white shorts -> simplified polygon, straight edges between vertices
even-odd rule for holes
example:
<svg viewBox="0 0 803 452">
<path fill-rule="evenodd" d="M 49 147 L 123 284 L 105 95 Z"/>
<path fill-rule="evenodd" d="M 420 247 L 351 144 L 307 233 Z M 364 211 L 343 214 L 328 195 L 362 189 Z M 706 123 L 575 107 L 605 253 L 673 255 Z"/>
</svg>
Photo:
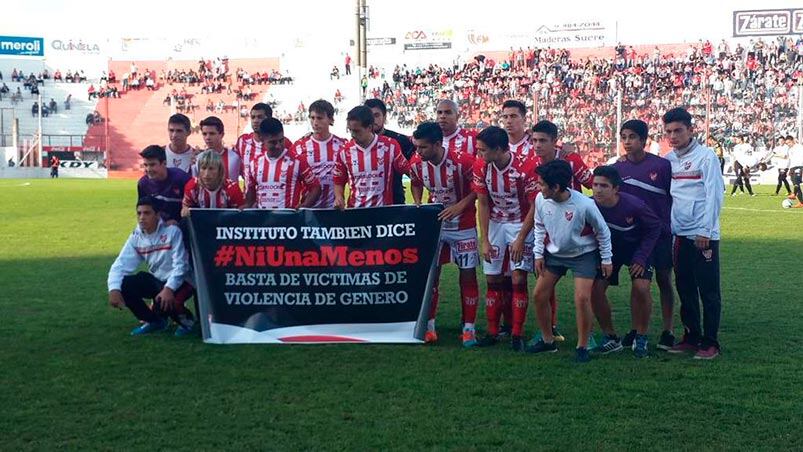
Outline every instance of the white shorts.
<svg viewBox="0 0 803 452">
<path fill-rule="evenodd" d="M 520 270 L 532 273 L 534 265 L 534 257 L 533 252 L 534 234 L 531 230 L 525 241 L 523 256 L 521 261 L 517 263 L 513 262 L 507 252 L 509 247 L 516 238 L 522 227 L 522 223 L 497 223 L 490 220 L 488 236 L 491 247 L 491 262 L 483 261 L 483 267 L 485 275 L 498 275 L 503 274 L 504 267 L 514 270 Z M 508 265 L 504 266 L 506 259 Z"/>
<path fill-rule="evenodd" d="M 441 265 L 454 262 L 461 269 L 466 269 L 475 268 L 479 260 L 478 249 L 478 242 L 476 229 L 471 229 L 442 231 L 440 237 L 439 258 L 438 265 Z"/>
</svg>

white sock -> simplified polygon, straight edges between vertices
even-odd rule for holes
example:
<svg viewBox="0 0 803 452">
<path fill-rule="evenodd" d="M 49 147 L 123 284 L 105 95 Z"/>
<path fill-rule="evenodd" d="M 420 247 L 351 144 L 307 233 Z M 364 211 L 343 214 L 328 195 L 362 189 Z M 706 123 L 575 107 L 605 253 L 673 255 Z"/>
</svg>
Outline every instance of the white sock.
<svg viewBox="0 0 803 452">
<path fill-rule="evenodd" d="M 463 327 L 464 332 L 465 331 L 470 330 L 474 330 L 475 328 L 474 324 L 472 323 L 465 323 Z"/>
<path fill-rule="evenodd" d="M 429 319 L 427 325 L 427 330 L 430 331 L 435 331 L 435 319 Z"/>
</svg>

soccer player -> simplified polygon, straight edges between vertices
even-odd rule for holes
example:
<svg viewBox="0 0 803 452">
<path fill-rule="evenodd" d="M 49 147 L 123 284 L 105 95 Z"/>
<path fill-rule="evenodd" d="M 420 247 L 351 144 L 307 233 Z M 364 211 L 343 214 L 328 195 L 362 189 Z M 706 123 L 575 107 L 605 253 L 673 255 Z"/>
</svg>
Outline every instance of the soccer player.
<svg viewBox="0 0 803 452">
<path fill-rule="evenodd" d="M 317 203 L 312 207 L 323 208 L 332 208 L 334 204 L 334 169 L 337 155 L 345 145 L 345 140 L 336 136 L 330 132 L 330 127 L 334 121 L 334 108 L 327 100 L 318 100 L 309 105 L 309 122 L 314 133 L 297 141 L 294 146 L 295 155 L 305 157 L 321 185 L 322 193 Z"/>
<path fill-rule="evenodd" d="M 168 126 L 169 142 L 165 149 L 167 167 L 172 168 L 177 168 L 190 175 L 196 152 L 194 148 L 188 144 L 187 140 L 191 132 L 191 123 L 189 118 L 182 114 L 178 113 L 171 116 L 168 121 Z"/>
<path fill-rule="evenodd" d="M 249 114 L 250 124 L 252 132 L 240 135 L 237 140 L 234 149 L 240 156 L 243 164 L 243 169 L 244 175 L 247 170 L 248 165 L 259 155 L 265 151 L 263 139 L 259 132 L 259 128 L 262 121 L 272 117 L 273 110 L 267 103 L 257 103 L 252 106 Z M 292 143 L 289 139 L 285 138 L 284 148 L 292 149 Z"/>
<path fill-rule="evenodd" d="M 224 130 L 224 124 L 217 116 L 211 116 L 204 119 L 200 122 L 201 132 L 206 148 L 215 152 L 220 156 L 223 166 L 223 170 L 222 178 L 237 182 L 243 174 L 243 166 L 240 156 L 234 150 L 225 148 L 223 144 Z M 193 175 L 199 175 L 199 164 L 193 165 Z"/>
<path fill-rule="evenodd" d="M 476 224 L 476 194 L 471 189 L 473 174 L 474 158 L 468 153 L 445 149 L 443 145 L 444 139 L 440 126 L 432 122 L 426 122 L 419 125 L 412 137 L 417 151 L 410 161 L 411 189 L 415 205 L 421 205 L 424 187 L 429 191 L 429 203 L 442 203 L 445 208 L 439 215 L 442 225 L 440 241 L 440 255 L 433 289 L 432 302 L 425 342 L 437 342 L 435 323 L 439 296 L 438 285 L 442 265 L 451 262 L 456 263 L 459 269 L 459 281 L 463 327 L 462 338 L 463 346 L 468 348 L 476 345 L 475 321 L 478 297 L 478 288 L 475 268 L 478 262 Z"/>
<path fill-rule="evenodd" d="M 744 138 L 736 137 L 736 145 L 734 146 L 732 154 L 733 158 L 733 167 L 736 177 L 734 181 L 731 196 L 735 196 L 737 188 L 743 193 L 745 186 L 751 196 L 755 196 L 752 190 L 750 179 L 750 168 L 753 163 L 753 148 L 747 141 L 748 137 L 745 136 Z"/>
<path fill-rule="evenodd" d="M 575 152 L 566 151 L 557 147 L 558 135 L 558 129 L 556 125 L 550 121 L 542 120 L 537 123 L 532 127 L 530 140 L 532 145 L 532 149 L 536 157 L 538 165 L 546 164 L 554 160 L 563 160 L 569 163 L 572 173 L 571 188 L 576 191 L 581 192 L 582 187 L 588 188 L 592 188 L 593 176 L 592 172 L 579 154 Z"/>
<path fill-rule="evenodd" d="M 194 177 L 186 184 L 183 198 L 181 216 L 185 217 L 189 215 L 189 208 L 241 208 L 244 204 L 244 197 L 238 183 L 225 177 L 225 163 L 219 154 L 212 148 L 199 154 L 197 160 L 198 176 Z"/>
<path fill-rule="evenodd" d="M 723 200 L 724 186 L 716 156 L 713 151 L 694 140 L 690 114 L 684 108 L 674 108 L 663 115 L 664 130 L 673 150 L 665 157 L 670 161 L 672 170 L 671 192 L 673 200 L 671 215 L 671 226 L 675 239 L 675 275 L 677 289 L 681 304 L 681 318 L 685 331 L 684 338 L 669 351 L 673 353 L 696 352 L 695 359 L 715 359 L 719 353 L 718 333 L 721 313 L 721 300 L 719 258 L 720 225 L 719 218 Z M 700 328 L 700 298 L 703 306 L 703 329 Z"/>
<path fill-rule="evenodd" d="M 670 161 L 646 151 L 646 141 L 649 135 L 647 123 L 639 120 L 628 120 L 621 126 L 620 135 L 626 155 L 614 164 L 622 180 L 618 191 L 633 195 L 642 200 L 660 219 L 660 236 L 654 247 L 651 262 L 654 266 L 656 280 L 660 294 L 663 329 L 656 348 L 667 350 L 674 346 L 675 339 L 673 332 L 674 289 L 671 282 L 673 264 L 672 251 L 672 236 L 670 224 L 670 216 L 672 201 L 670 190 L 672 173 Z M 633 345 L 637 332 L 636 324 L 632 324 L 631 328 L 622 341 L 622 346 L 629 347 Z M 631 318 L 635 319 L 637 315 L 631 303 Z"/>
<path fill-rule="evenodd" d="M 402 153 L 397 141 L 386 136 L 378 135 L 374 132 L 374 116 L 370 107 L 358 105 L 347 113 L 347 126 L 352 138 L 338 154 L 334 174 L 335 196 L 334 207 L 342 210 L 346 207 L 370 207 L 394 205 L 393 175 L 409 174 L 409 163 Z M 346 184 L 352 189 L 347 203 L 344 197 Z"/>
<path fill-rule="evenodd" d="M 531 150 L 532 148 L 526 128 L 526 106 L 521 102 L 517 100 L 508 100 L 503 103 L 502 110 L 501 121 L 508 135 L 508 140 L 510 151 L 516 158 L 524 160 L 531 158 Z M 513 322 L 513 309 L 512 305 L 513 285 L 510 268 L 503 267 L 504 277 L 502 281 L 502 317 L 503 321 L 500 332 L 502 336 L 510 334 L 511 328 L 510 326 Z"/>
<path fill-rule="evenodd" d="M 606 293 L 608 285 L 617 286 L 619 281 L 619 272 L 622 266 L 627 266 L 632 280 L 631 295 L 631 320 L 637 331 L 633 348 L 636 357 L 642 358 L 648 355 L 647 331 L 649 326 L 652 307 L 650 284 L 653 271 L 651 257 L 655 245 L 662 232 L 662 225 L 657 215 L 639 198 L 627 193 L 620 193 L 622 181 L 618 171 L 612 166 L 601 166 L 594 169 L 593 195 L 595 202 L 611 232 L 612 254 L 612 273 L 605 279 L 597 278 L 593 286 L 591 300 L 593 310 L 605 338 L 599 350 L 604 354 L 622 350 L 622 345 L 613 326 L 610 306 Z"/>
<path fill-rule="evenodd" d="M 488 326 L 487 335 L 480 341 L 479 346 L 490 346 L 498 343 L 499 325 L 502 308 L 502 292 L 504 288 L 504 277 L 503 264 L 506 259 L 512 272 L 512 316 L 511 347 L 516 351 L 524 350 L 523 329 L 528 304 L 527 273 L 533 271 L 532 253 L 533 245 L 532 222 L 532 203 L 536 193 L 536 186 L 533 177 L 533 159 L 518 159 L 510 150 L 507 133 L 499 127 L 491 126 L 480 132 L 477 137 L 478 154 L 482 157 L 475 162 L 473 173 L 473 190 L 477 192 L 481 238 L 481 254 L 483 258 L 483 267 L 487 278 L 486 311 Z"/>
<path fill-rule="evenodd" d="M 778 195 L 783 184 L 787 192 L 787 196 L 793 194 L 788 180 L 789 164 L 789 148 L 784 137 L 779 137 L 777 146 L 772 151 L 769 157 L 776 166 L 778 170 L 778 176 L 776 188 L 774 195 Z"/>
<path fill-rule="evenodd" d="M 793 187 L 793 194 L 787 198 L 792 199 L 797 198 L 798 203 L 792 207 L 797 208 L 803 208 L 803 191 L 801 191 L 801 181 L 803 178 L 803 145 L 796 143 L 794 137 L 790 136 L 787 136 L 786 143 L 789 148 L 788 154 L 789 156 L 789 172 Z"/>
<path fill-rule="evenodd" d="M 381 99 L 367 99 L 364 104 L 366 107 L 370 108 L 374 119 L 373 126 L 373 132 L 378 135 L 387 137 L 397 142 L 400 151 L 404 158 L 408 160 L 412 157 L 414 150 L 411 140 L 406 136 L 394 131 L 385 128 L 387 110 L 386 106 Z M 400 172 L 393 175 L 393 204 L 405 204 L 405 190 L 402 181 L 402 176 Z"/>
<path fill-rule="evenodd" d="M 508 140 L 510 149 L 517 158 L 524 159 L 529 158 L 532 150 L 532 146 L 526 128 L 526 117 L 527 109 L 523 102 L 516 100 L 508 100 L 503 103 L 502 110 L 501 121 L 508 135 Z"/>
<path fill-rule="evenodd" d="M 443 146 L 447 152 L 467 153 L 472 156 L 476 156 L 476 131 L 462 128 L 458 126 L 459 116 L 459 109 L 457 105 L 454 101 L 447 99 L 443 99 L 438 101 L 436 108 L 436 113 L 437 121 L 443 133 Z"/>
<path fill-rule="evenodd" d="M 137 186 L 138 198 L 152 196 L 159 205 L 158 210 L 162 219 L 169 225 L 177 224 L 180 218 L 184 189 L 191 177 L 188 173 L 178 168 L 169 168 L 166 161 L 165 149 L 158 145 L 150 145 L 139 154 L 143 159 L 143 163 L 145 174 L 139 181 Z"/>
<path fill-rule="evenodd" d="M 592 312 L 590 302 L 592 287 L 600 269 L 603 277 L 607 278 L 612 272 L 612 257 L 610 231 L 594 201 L 577 191 L 571 189 L 572 167 L 564 160 L 555 160 L 537 167 L 539 193 L 535 201 L 535 228 L 534 247 L 535 267 L 538 277 L 534 293 L 538 323 L 541 333 L 540 340 L 526 348 L 529 353 L 556 352 L 557 348 L 552 330 L 549 300 L 559 279 L 571 268 L 574 279 L 574 296 L 578 337 L 576 352 L 576 362 L 586 362 L 590 360 L 588 344 L 592 323 Z"/>
<path fill-rule="evenodd" d="M 152 197 L 143 197 L 138 200 L 136 209 L 138 224 L 126 242 L 110 269 L 107 282 L 110 306 L 120 309 L 127 307 L 143 323 L 132 330 L 130 335 L 140 335 L 168 329 L 167 316 L 171 317 L 179 325 L 175 333 L 176 337 L 189 334 L 194 323 L 193 316 L 184 306 L 185 301 L 192 296 L 193 290 L 187 252 L 183 244 L 181 232 L 177 226 L 167 224 L 160 219 L 158 203 Z M 142 262 L 147 264 L 148 270 L 133 274 Z M 143 298 L 154 299 L 153 307 L 148 307 Z"/>
<path fill-rule="evenodd" d="M 278 119 L 269 118 L 262 121 L 258 129 L 266 152 L 257 155 L 247 167 L 245 206 L 263 209 L 286 209 L 309 208 L 315 205 L 321 193 L 321 187 L 304 157 L 298 157 L 287 147 L 282 124 Z"/>
<path fill-rule="evenodd" d="M 593 176 L 590 170 L 577 152 L 567 152 L 557 148 L 558 132 L 557 126 L 550 121 L 542 120 L 532 126 L 530 140 L 535 160 L 535 165 L 539 166 L 555 160 L 563 160 L 570 164 L 572 171 L 571 188 L 581 193 L 582 187 L 591 188 Z M 550 306 L 552 315 L 553 335 L 558 342 L 562 342 L 565 338 L 559 331 L 557 323 L 557 300 L 554 292 L 550 297 Z"/>
</svg>

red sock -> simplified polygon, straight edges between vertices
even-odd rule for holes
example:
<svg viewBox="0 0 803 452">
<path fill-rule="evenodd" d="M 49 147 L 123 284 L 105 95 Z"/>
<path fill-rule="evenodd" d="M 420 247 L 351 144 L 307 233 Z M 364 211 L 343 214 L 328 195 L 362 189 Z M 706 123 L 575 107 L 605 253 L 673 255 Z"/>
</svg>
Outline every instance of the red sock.
<svg viewBox="0 0 803 452">
<path fill-rule="evenodd" d="M 488 335 L 496 335 L 499 331 L 499 323 L 502 310 L 502 294 L 500 285 L 495 283 L 489 283 L 486 294 L 486 310 Z"/>
<path fill-rule="evenodd" d="M 501 288 L 502 292 L 502 313 L 505 325 L 510 326 L 514 323 L 512 300 L 513 292 L 512 277 L 506 276 Z"/>
<path fill-rule="evenodd" d="M 517 284 L 513 286 L 512 311 L 513 326 L 512 327 L 512 335 L 517 336 L 521 336 L 523 332 L 523 326 L 525 322 L 528 304 L 528 298 L 527 283 Z"/>
<path fill-rule="evenodd" d="M 460 287 L 461 295 L 462 317 L 463 323 L 475 323 L 478 298 L 478 285 L 475 279 Z"/>
<path fill-rule="evenodd" d="M 438 286 L 434 286 L 432 292 L 431 302 L 429 314 L 429 320 L 435 319 L 437 311 L 439 298 L 439 293 Z"/>
<path fill-rule="evenodd" d="M 551 312 L 551 326 L 556 326 L 557 324 L 557 301 L 554 289 L 550 297 L 549 304 L 550 302 Z"/>
</svg>

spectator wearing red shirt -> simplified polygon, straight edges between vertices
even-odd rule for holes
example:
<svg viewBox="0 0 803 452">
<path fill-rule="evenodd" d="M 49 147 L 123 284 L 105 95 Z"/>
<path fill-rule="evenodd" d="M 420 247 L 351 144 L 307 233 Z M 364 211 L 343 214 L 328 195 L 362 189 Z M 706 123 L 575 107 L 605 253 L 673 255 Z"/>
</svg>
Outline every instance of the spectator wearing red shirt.
<svg viewBox="0 0 803 452">
<path fill-rule="evenodd" d="M 50 158 L 50 162 L 51 172 L 50 174 L 51 178 L 58 178 L 59 176 L 59 170 L 60 160 L 58 157 L 54 155 L 54 156 Z"/>
</svg>

